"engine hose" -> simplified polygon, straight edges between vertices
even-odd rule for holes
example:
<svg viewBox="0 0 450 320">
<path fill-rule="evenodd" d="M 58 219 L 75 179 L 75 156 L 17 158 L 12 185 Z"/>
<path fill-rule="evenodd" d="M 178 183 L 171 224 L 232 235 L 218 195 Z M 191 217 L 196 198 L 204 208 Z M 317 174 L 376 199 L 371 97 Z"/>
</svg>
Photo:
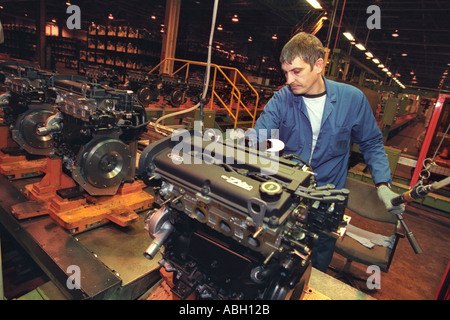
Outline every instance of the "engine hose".
<svg viewBox="0 0 450 320">
<path fill-rule="evenodd" d="M 206 71 L 206 78 L 202 95 L 200 102 L 194 106 L 188 109 L 180 111 L 165 115 L 156 120 L 154 124 L 155 131 L 159 133 L 163 133 L 158 129 L 158 123 L 167 118 L 190 112 L 198 108 L 206 97 L 209 85 L 210 77 L 211 62 L 212 46 L 216 20 L 217 14 L 218 4 L 219 0 L 215 0 L 214 3 L 212 21 L 210 36 L 208 46 L 208 51 Z"/>
</svg>

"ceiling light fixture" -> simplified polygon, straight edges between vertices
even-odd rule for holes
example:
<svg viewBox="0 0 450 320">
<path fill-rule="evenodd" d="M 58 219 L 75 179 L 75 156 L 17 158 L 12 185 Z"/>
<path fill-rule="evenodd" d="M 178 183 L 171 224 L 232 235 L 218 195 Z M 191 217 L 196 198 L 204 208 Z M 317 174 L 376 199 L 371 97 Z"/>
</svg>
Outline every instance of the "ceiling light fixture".
<svg viewBox="0 0 450 320">
<path fill-rule="evenodd" d="M 233 22 L 238 22 L 239 20 L 238 16 L 239 15 L 235 14 L 232 19 Z"/>
<path fill-rule="evenodd" d="M 316 0 L 305 0 L 315 9 L 323 9 L 319 2 Z"/>
<path fill-rule="evenodd" d="M 372 61 L 376 64 L 378 64 L 378 68 L 382 68 L 382 71 L 386 72 L 388 76 L 392 77 L 392 73 L 382 64 L 380 62 L 377 58 L 374 58 L 373 54 L 369 51 L 368 51 L 364 54 L 368 57 L 365 59 L 369 60 L 372 59 Z M 359 43 L 355 45 L 356 40 L 352 34 L 353 33 L 351 33 L 347 31 L 342 34 L 349 40 L 351 44 L 356 46 L 359 50 L 363 51 L 367 51 L 364 45 L 360 43 Z M 393 37 L 397 37 L 399 36 L 397 28 L 394 33 L 392 35 Z M 399 79 L 394 78 L 394 79 L 402 88 L 406 88 L 397 80 Z M 406 53 L 405 53 L 400 54 L 404 57 L 405 57 L 409 54 Z M 308 2 L 312 5 L 310 0 L 306 0 Z M 450 62 L 448 65 L 450 66 Z"/>
<path fill-rule="evenodd" d="M 349 32 L 344 32 L 343 35 L 350 41 L 355 41 L 355 39 L 353 35 Z"/>
<path fill-rule="evenodd" d="M 112 14 L 110 13 L 108 17 L 108 19 L 113 20 L 114 18 Z"/>
<path fill-rule="evenodd" d="M 217 30 L 222 31 L 223 29 L 222 25 L 219 25 L 217 28 Z"/>
<path fill-rule="evenodd" d="M 367 49 L 361 44 L 359 43 L 355 45 L 359 50 L 364 51 Z"/>
<path fill-rule="evenodd" d="M 277 40 L 278 38 L 277 39 L 277 34 L 273 34 L 272 38 L 273 40 Z"/>
</svg>

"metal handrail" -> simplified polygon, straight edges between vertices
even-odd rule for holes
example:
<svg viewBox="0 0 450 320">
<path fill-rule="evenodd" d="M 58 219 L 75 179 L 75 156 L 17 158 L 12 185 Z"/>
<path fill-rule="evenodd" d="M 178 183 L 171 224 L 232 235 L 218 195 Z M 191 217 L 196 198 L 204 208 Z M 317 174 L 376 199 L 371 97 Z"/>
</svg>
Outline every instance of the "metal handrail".
<svg viewBox="0 0 450 320">
<path fill-rule="evenodd" d="M 212 91 L 210 105 L 211 110 L 213 106 L 214 97 L 216 97 L 218 102 L 226 109 L 234 121 L 234 127 L 236 129 L 241 105 L 248 114 L 249 114 L 252 119 L 252 127 L 255 125 L 257 111 L 259 100 L 259 94 L 256 89 L 252 86 L 239 70 L 233 67 L 221 66 L 211 63 L 210 65 L 214 70 L 212 81 Z M 241 93 L 239 89 L 236 85 L 236 80 L 238 74 L 248 87 L 255 93 L 256 97 L 255 107 L 253 113 L 249 109 L 241 99 Z M 229 106 L 221 99 L 215 88 L 217 76 L 217 70 L 221 74 L 232 87 L 231 97 Z M 185 68 L 186 68 L 185 79 L 187 81 L 189 73 L 190 65 L 208 66 L 206 62 L 202 62 L 172 58 L 166 58 L 149 71 L 150 74 L 159 68 L 163 64 L 169 61 L 183 62 L 184 64 L 170 75 L 175 75 Z M 228 70 L 235 71 L 234 78 L 232 81 L 223 70 Z M 236 112 L 233 114 L 232 106 L 234 97 L 237 101 Z"/>
</svg>

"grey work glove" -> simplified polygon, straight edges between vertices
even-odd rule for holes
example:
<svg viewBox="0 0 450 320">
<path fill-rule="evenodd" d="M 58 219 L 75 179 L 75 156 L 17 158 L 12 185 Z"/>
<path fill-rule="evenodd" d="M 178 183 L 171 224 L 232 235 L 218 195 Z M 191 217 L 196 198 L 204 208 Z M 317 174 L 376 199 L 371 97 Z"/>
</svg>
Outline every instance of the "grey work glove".
<svg viewBox="0 0 450 320">
<path fill-rule="evenodd" d="M 397 194 L 391 190 L 388 186 L 383 185 L 377 188 L 377 193 L 379 198 L 385 205 L 388 212 L 394 214 L 401 214 L 403 213 L 405 209 L 405 205 L 403 204 L 397 206 L 393 206 L 391 202 L 391 200 L 399 196 Z"/>
</svg>

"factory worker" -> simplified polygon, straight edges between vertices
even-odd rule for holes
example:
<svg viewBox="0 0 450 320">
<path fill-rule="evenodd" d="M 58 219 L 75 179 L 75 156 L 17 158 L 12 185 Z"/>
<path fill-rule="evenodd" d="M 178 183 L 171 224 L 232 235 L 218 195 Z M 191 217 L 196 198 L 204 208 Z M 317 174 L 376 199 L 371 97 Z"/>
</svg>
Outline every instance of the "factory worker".
<svg viewBox="0 0 450 320">
<path fill-rule="evenodd" d="M 384 149 L 381 131 L 378 127 L 369 103 L 362 91 L 351 85 L 328 80 L 322 74 L 324 66 L 324 51 L 321 41 L 313 35 L 302 32 L 293 37 L 285 44 L 280 57 L 281 67 L 286 79 L 286 85 L 276 92 L 265 106 L 254 127 L 256 136 L 259 132 L 271 133 L 271 129 L 278 129 L 279 137 L 285 144 L 284 154 L 295 154 L 309 163 L 315 173 L 318 186 L 333 184 L 338 189 L 345 187 L 351 141 L 358 145 L 372 176 L 379 198 L 383 201 L 390 212 L 403 212 L 405 206 L 392 206 L 389 201 L 398 195 L 389 188 L 391 181 L 391 174 L 388 159 Z M 312 259 L 313 267 L 325 272 L 332 258 L 336 239 L 321 234 L 315 245 Z M 249 137 L 255 139 L 259 137 Z"/>
</svg>

